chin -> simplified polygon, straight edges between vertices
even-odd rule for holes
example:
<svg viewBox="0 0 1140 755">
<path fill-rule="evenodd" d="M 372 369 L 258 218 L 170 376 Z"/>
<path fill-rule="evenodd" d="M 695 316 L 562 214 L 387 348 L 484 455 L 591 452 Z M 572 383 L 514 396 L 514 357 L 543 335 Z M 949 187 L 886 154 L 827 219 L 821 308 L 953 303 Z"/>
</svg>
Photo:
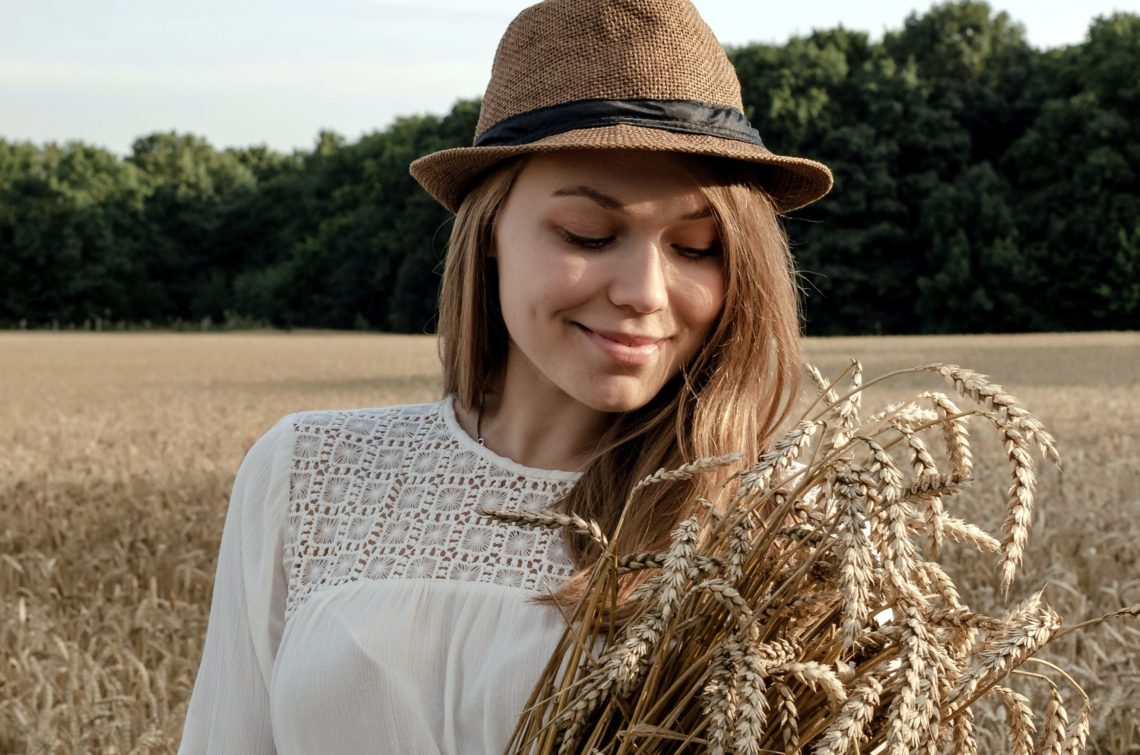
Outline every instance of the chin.
<svg viewBox="0 0 1140 755">
<path fill-rule="evenodd" d="M 614 402 L 600 402 L 587 404 L 590 408 L 603 413 L 621 414 L 637 410 L 644 406 L 649 401 L 630 401 L 626 402 L 622 401 Z"/>
<path fill-rule="evenodd" d="M 613 413 L 624 413 L 637 410 L 648 404 L 655 396 L 657 392 L 643 389 L 624 389 L 618 388 L 613 390 L 589 391 L 574 397 L 581 403 L 598 412 Z"/>
</svg>

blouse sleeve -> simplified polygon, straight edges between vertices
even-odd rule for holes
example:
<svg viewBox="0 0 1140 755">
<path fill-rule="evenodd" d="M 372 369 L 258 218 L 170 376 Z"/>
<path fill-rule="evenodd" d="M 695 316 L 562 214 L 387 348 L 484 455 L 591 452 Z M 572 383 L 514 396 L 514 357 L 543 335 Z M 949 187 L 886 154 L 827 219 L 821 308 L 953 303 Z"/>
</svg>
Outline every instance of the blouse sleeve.
<svg viewBox="0 0 1140 755">
<path fill-rule="evenodd" d="M 287 581 L 282 559 L 289 501 L 289 471 L 292 454 L 292 417 L 285 417 L 255 443 L 241 464 L 235 479 L 221 541 L 208 626 L 201 663 L 188 707 L 179 754 L 230 753 L 268 754 L 275 752 L 270 716 L 269 690 L 274 662 L 283 629 Z"/>
</svg>

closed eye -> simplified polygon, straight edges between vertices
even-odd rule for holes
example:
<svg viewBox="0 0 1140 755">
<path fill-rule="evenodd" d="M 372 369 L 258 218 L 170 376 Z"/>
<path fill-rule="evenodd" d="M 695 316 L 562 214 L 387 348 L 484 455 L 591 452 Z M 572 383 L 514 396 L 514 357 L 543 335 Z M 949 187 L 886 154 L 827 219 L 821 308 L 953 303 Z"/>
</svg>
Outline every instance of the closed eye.
<svg viewBox="0 0 1140 755">
<path fill-rule="evenodd" d="M 562 229 L 559 233 L 567 242 L 574 246 L 585 249 L 600 249 L 613 241 L 616 237 L 612 235 L 604 237 L 586 237 L 577 235 Z"/>
<path fill-rule="evenodd" d="M 696 260 L 710 257 L 719 256 L 721 252 L 721 248 L 718 243 L 706 248 L 697 248 L 674 245 L 674 248 L 684 257 Z"/>
</svg>

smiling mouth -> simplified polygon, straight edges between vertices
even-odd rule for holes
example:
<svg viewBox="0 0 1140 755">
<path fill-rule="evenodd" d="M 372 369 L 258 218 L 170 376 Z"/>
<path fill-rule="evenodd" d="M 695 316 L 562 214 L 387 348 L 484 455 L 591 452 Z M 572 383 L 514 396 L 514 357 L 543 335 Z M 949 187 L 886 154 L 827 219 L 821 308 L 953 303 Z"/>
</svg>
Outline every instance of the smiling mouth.
<svg viewBox="0 0 1140 755">
<path fill-rule="evenodd" d="M 641 347 L 657 345 L 668 339 L 661 337 L 613 332 L 607 331 L 593 330 L 577 322 L 574 324 L 584 331 L 621 345 L 631 347 Z"/>
<path fill-rule="evenodd" d="M 593 330 L 575 321 L 574 325 L 608 358 L 622 365 L 633 367 L 644 366 L 652 362 L 668 338 Z"/>
</svg>

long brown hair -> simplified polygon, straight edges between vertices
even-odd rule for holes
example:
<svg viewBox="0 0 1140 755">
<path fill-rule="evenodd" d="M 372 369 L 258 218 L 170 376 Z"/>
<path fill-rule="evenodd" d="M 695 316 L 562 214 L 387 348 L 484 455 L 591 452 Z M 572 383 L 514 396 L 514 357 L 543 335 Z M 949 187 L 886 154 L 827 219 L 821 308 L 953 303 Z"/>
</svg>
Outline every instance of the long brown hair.
<svg viewBox="0 0 1140 755">
<path fill-rule="evenodd" d="M 800 384 L 800 322 L 794 270 L 787 240 L 772 203 L 750 170 L 726 159 L 678 157 L 700 188 L 718 224 L 723 255 L 726 290 L 723 308 L 701 350 L 645 407 L 615 416 L 578 482 L 559 506 L 600 524 L 603 532 L 611 533 L 636 482 L 661 468 L 674 468 L 698 458 L 741 452 L 750 460 L 765 450 L 789 411 Z M 495 265 L 487 263 L 495 219 L 527 157 L 508 162 L 490 173 L 467 195 L 459 209 L 450 238 L 441 291 L 439 329 L 444 391 L 469 408 L 478 406 L 483 394 L 497 389 L 506 358 L 507 335 L 499 307 Z M 637 495 L 612 546 L 619 554 L 662 549 L 676 525 L 691 514 L 705 514 L 701 500 L 712 497 L 721 481 L 697 478 L 643 488 Z M 577 602 L 600 552 L 589 538 L 569 534 L 567 544 L 578 570 L 552 598 L 567 603 Z M 645 576 L 636 571 L 622 586 L 622 598 Z"/>
</svg>

